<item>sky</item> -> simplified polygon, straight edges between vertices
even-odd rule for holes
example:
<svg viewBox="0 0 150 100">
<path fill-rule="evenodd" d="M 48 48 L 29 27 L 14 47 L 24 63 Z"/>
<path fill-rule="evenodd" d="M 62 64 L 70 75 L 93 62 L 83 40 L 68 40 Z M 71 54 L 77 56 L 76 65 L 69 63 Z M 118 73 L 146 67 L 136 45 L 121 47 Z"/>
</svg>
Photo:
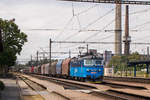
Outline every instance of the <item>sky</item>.
<svg viewBox="0 0 150 100">
<path fill-rule="evenodd" d="M 49 52 L 49 41 L 50 37 L 53 41 L 62 41 L 66 40 L 71 41 L 86 41 L 109 42 L 114 42 L 114 31 L 109 32 L 105 32 L 105 30 L 114 30 L 115 22 L 114 23 L 115 15 L 115 5 L 111 4 L 104 4 L 86 3 L 82 3 L 51 0 L 0 0 L 0 17 L 4 19 L 9 20 L 15 17 L 15 22 L 19 27 L 22 31 L 28 35 L 28 42 L 24 45 L 22 50 L 21 55 L 18 55 L 18 61 L 25 61 L 30 60 L 32 54 L 34 60 L 35 59 L 37 50 L 38 52 Z M 150 29 L 149 31 L 150 23 L 150 7 L 148 6 L 134 5 L 129 6 L 130 18 L 129 16 L 130 22 L 130 35 L 133 42 L 149 42 L 150 33 L 149 35 Z M 52 44 L 52 51 L 63 52 L 61 51 L 69 52 L 70 49 L 73 52 L 79 52 L 78 46 L 86 46 L 86 44 Z M 114 45 L 110 44 L 109 45 L 97 44 L 93 45 L 89 44 L 89 48 L 96 49 L 102 54 L 105 50 L 110 50 L 114 53 Z M 146 49 L 148 45 L 131 45 L 131 51 L 133 52 L 138 51 L 143 54 L 146 53 Z M 124 23 L 125 5 L 122 5 L 122 28 L 124 31 Z M 64 55 L 57 54 L 53 54 L 52 56 L 61 58 L 68 57 L 68 54 Z M 31 29 L 58 29 L 56 30 L 47 31 L 43 30 L 29 30 Z M 87 30 L 101 30 L 99 31 L 85 31 Z M 125 34 L 123 30 L 122 32 L 122 36 Z M 44 55 L 38 54 L 42 57 Z"/>
</svg>

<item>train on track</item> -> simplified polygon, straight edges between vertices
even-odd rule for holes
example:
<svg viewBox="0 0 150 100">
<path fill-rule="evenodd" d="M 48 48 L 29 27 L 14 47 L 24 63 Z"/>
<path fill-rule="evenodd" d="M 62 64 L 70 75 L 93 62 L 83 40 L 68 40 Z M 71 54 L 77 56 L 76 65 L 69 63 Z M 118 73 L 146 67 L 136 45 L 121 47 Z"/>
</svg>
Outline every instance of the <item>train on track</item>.
<svg viewBox="0 0 150 100">
<path fill-rule="evenodd" d="M 49 62 L 48 64 L 44 64 L 40 66 L 34 66 L 30 67 L 28 72 L 33 74 L 38 74 L 47 76 L 60 77 L 65 78 L 69 78 L 77 80 L 88 81 L 101 81 L 103 80 L 104 72 L 104 67 L 103 60 L 102 58 L 95 55 L 88 55 L 86 56 L 74 58 L 67 58 L 63 60 L 59 60 L 54 62 L 49 65 Z"/>
</svg>

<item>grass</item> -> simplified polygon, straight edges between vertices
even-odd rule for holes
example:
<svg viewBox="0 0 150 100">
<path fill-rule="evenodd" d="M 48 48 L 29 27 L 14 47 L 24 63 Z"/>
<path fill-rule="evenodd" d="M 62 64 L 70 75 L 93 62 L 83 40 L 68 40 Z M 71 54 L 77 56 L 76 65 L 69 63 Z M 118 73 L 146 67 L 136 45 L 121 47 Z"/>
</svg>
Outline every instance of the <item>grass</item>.
<svg viewBox="0 0 150 100">
<path fill-rule="evenodd" d="M 145 72 L 143 71 L 136 71 L 136 77 L 142 77 L 140 78 L 146 77 L 145 74 Z M 119 71 L 113 76 L 122 76 L 126 76 L 126 72 L 122 72 L 122 75 L 121 74 L 121 72 Z M 127 75 L 129 77 L 134 77 L 134 71 L 131 71 L 131 74 L 128 70 Z M 150 78 L 150 74 L 149 74 L 147 78 Z"/>
</svg>

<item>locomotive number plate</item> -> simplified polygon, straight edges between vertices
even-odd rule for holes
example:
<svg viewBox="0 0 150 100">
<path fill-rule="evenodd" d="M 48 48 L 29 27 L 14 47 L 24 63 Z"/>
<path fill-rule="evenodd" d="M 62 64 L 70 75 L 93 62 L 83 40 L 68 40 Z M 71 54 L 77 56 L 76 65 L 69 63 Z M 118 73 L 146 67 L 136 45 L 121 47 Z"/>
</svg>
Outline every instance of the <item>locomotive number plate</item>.
<svg viewBox="0 0 150 100">
<path fill-rule="evenodd" d="M 95 74 L 97 72 L 92 72 L 90 73 Z"/>
</svg>

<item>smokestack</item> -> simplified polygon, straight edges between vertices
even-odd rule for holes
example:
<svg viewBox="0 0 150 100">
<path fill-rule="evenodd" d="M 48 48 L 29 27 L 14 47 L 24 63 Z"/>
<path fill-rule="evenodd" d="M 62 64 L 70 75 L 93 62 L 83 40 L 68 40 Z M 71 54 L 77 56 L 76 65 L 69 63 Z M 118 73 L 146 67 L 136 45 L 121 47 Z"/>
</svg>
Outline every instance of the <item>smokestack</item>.
<svg viewBox="0 0 150 100">
<path fill-rule="evenodd" d="M 122 38 L 121 24 L 121 7 L 122 9 L 121 4 L 116 4 L 116 9 L 115 22 L 116 22 L 115 25 L 115 55 L 121 55 L 122 53 L 122 42 L 121 44 L 122 40 L 121 38 Z"/>
<path fill-rule="evenodd" d="M 126 5 L 126 9 L 125 18 L 125 36 L 122 38 L 124 38 L 123 42 L 125 43 L 124 48 L 124 53 L 125 55 L 129 55 L 130 53 L 130 47 L 131 37 L 129 35 L 129 9 L 128 5 Z"/>
</svg>

